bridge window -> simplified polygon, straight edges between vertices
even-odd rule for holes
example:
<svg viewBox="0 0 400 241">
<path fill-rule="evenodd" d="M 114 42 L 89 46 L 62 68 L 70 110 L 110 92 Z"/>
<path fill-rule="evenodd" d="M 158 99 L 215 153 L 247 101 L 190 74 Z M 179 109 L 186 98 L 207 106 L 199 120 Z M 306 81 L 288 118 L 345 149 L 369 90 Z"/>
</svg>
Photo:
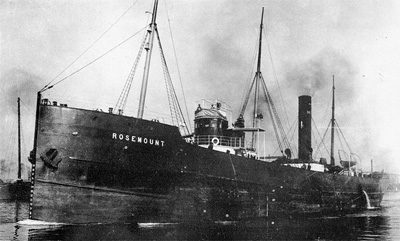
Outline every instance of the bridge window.
<svg viewBox="0 0 400 241">
<path fill-rule="evenodd" d="M 210 121 L 211 125 L 211 127 L 215 127 L 213 128 L 217 127 L 217 119 L 214 119 Z"/>
</svg>

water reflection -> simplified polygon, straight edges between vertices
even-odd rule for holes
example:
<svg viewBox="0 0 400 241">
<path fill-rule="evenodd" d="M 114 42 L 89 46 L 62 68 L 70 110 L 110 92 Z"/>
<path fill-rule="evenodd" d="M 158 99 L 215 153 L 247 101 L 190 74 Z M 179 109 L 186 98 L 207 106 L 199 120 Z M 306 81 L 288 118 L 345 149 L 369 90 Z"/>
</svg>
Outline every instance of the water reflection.
<svg viewBox="0 0 400 241">
<path fill-rule="evenodd" d="M 305 220 L 263 220 L 240 222 L 225 224 L 207 224 L 195 225 L 175 224 L 159 226 L 145 226 L 128 224 L 122 225 L 70 225 L 58 227 L 52 227 L 29 229 L 28 235 L 30 240 L 138 240 L 237 240 L 315 240 L 322 239 L 337 240 L 362 239 L 366 240 L 371 239 L 386 239 L 389 235 L 388 217 L 378 216 L 369 216 L 333 217 L 330 218 Z"/>
<path fill-rule="evenodd" d="M 247 221 L 189 225 L 189 224 L 132 224 L 107 225 L 103 224 L 53 226 L 55 225 L 22 225 L 17 222 L 28 218 L 28 204 L 15 202 L 0 203 L 0 240 L 7 240 L 264 240 L 316 240 L 320 239 L 331 240 L 385 240 L 389 239 L 400 240 L 400 206 L 398 200 L 389 201 L 382 201 L 382 209 L 369 210 L 356 214 L 339 217 L 331 217 L 308 219 L 278 219 L 274 220 L 264 219 Z"/>
</svg>

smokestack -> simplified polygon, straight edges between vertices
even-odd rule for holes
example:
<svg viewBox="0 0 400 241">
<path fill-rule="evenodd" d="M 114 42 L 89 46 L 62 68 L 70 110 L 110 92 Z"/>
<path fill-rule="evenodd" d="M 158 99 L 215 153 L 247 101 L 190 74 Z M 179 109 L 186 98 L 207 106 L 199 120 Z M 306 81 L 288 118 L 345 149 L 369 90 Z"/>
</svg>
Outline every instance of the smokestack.
<svg viewBox="0 0 400 241">
<path fill-rule="evenodd" d="M 298 159 L 304 162 L 308 162 L 312 160 L 311 134 L 311 96 L 305 95 L 299 97 L 299 118 L 298 127 L 299 141 L 298 139 L 299 150 Z"/>
</svg>

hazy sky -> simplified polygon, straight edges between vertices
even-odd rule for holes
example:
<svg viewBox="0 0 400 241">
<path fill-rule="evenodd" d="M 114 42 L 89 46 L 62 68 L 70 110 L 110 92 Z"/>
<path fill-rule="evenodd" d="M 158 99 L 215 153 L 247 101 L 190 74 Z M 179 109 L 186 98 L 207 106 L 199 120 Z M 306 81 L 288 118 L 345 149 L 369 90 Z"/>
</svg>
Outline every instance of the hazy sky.
<svg viewBox="0 0 400 241">
<path fill-rule="evenodd" d="M 323 134 L 329 122 L 332 75 L 335 75 L 337 95 L 337 120 L 353 151 L 361 157 L 363 168 L 369 171 L 371 158 L 377 171 L 383 169 L 389 172 L 400 172 L 400 164 L 397 158 L 397 150 L 400 146 L 398 124 L 400 120 L 399 96 L 400 86 L 400 5 L 397 1 L 370 1 L 364 0 L 322 1 L 318 0 L 300 1 L 182 1 L 160 0 L 157 20 L 164 50 L 176 90 L 182 97 L 168 22 L 171 28 L 191 122 L 196 100 L 219 98 L 230 104 L 235 119 L 240 108 L 245 90 L 254 75 L 254 60 L 262 7 L 265 8 L 263 41 L 262 72 L 286 128 L 293 124 L 297 117 L 297 97 L 306 93 L 313 97 L 313 116 L 319 132 Z M 79 1 L 75 0 L 61 1 L 4 1 L 0 2 L 0 90 L 1 132 L 0 159 L 7 159 L 16 147 L 16 100 L 19 95 L 22 100 L 24 143 L 24 160 L 32 146 L 36 92 L 53 79 L 92 44 L 125 12 L 133 6 L 110 31 L 54 82 L 72 73 L 145 27 L 152 9 L 152 1 Z M 138 52 L 143 33 L 143 31 L 93 64 L 44 93 L 45 97 L 73 106 L 92 109 L 114 107 Z M 167 118 L 168 108 L 161 68 L 159 64 L 159 50 L 155 47 L 145 112 L 147 118 Z M 143 66 L 139 66 L 125 113 L 136 116 Z M 263 125 L 268 126 L 269 120 L 265 117 Z M 275 141 L 272 135 L 268 140 Z M 293 144 L 297 145 L 296 135 Z"/>
</svg>

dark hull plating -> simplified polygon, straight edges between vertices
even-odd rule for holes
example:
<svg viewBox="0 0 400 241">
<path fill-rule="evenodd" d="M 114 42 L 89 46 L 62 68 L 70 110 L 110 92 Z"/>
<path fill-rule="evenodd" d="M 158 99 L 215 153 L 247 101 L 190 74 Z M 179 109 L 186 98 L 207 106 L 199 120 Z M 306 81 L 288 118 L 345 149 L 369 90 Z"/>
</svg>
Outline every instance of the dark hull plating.
<svg viewBox="0 0 400 241">
<path fill-rule="evenodd" d="M 369 202 L 371 206 L 379 206 L 382 198 L 378 179 L 351 177 L 341 175 L 315 172 L 256 160 L 211 150 L 187 143 L 182 138 L 177 127 L 135 118 L 93 111 L 56 106 L 40 105 L 34 191 L 32 206 L 32 218 L 52 222 L 74 223 L 149 222 L 211 221 L 235 220 L 260 217 L 325 214 L 335 212 L 350 212 L 365 208 Z"/>
</svg>

